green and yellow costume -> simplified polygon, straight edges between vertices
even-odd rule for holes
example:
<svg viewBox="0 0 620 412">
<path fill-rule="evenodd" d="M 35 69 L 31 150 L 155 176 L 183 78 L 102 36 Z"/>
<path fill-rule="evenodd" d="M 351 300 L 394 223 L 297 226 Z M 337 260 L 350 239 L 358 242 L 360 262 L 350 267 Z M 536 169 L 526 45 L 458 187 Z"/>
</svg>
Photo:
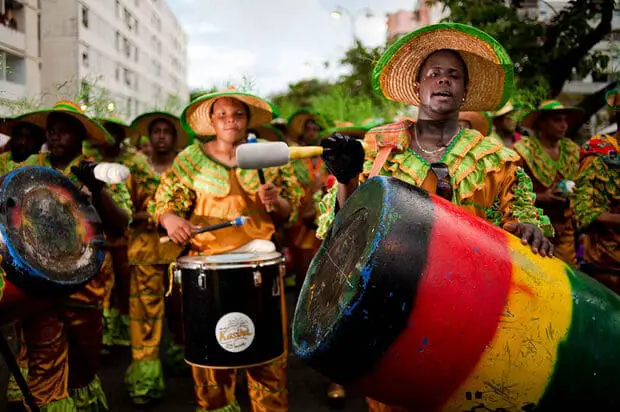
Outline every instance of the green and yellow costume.
<svg viewBox="0 0 620 412">
<path fill-rule="evenodd" d="M 514 150 L 518 152 L 524 162 L 524 168 L 532 180 L 535 193 L 542 193 L 556 186 L 562 181 L 575 181 L 577 177 L 579 168 L 579 146 L 567 138 L 562 138 L 559 143 L 560 147 L 560 155 L 558 159 L 553 159 L 543 147 L 540 141 L 536 136 L 523 138 L 514 145 Z M 563 205 L 540 205 L 545 214 L 549 217 L 553 225 L 555 233 L 554 241 L 555 249 L 555 256 L 572 265 L 577 265 L 575 230 L 573 220 L 573 208 L 570 201 Z M 539 113 L 551 110 L 575 110 L 571 108 L 565 107 L 556 101 L 543 102 L 535 113 Z M 530 115 L 523 121 L 530 127 L 535 127 Z"/>
<path fill-rule="evenodd" d="M 576 183 L 575 214 L 577 229 L 585 234 L 584 247 L 584 270 L 589 274 L 616 292 L 620 294 L 620 230 L 618 226 L 608 225 L 603 225 L 597 222 L 599 215 L 604 212 L 620 214 L 620 168 L 618 132 L 616 136 L 606 135 L 598 135 L 591 138 L 583 147 L 581 153 L 581 165 Z M 620 88 L 607 93 L 608 104 L 616 113 L 620 112 Z"/>
<path fill-rule="evenodd" d="M 170 170 L 163 175 L 151 211 L 154 221 L 159 222 L 164 214 L 173 213 L 201 226 L 216 224 L 231 220 L 243 215 L 251 218 L 245 225 L 196 235 L 190 239 L 190 255 L 208 255 L 228 253 L 256 239 L 270 240 L 275 232 L 274 224 L 257 196 L 260 183 L 257 171 L 227 167 L 210 157 L 204 147 L 212 138 L 205 138 L 205 144 L 198 140 L 179 154 Z M 247 375 L 252 411 L 270 412 L 288 411 L 288 397 L 286 387 L 286 352 L 283 357 L 271 363 L 247 369 Z M 255 96 L 233 90 L 207 95 L 194 101 L 185 110 L 182 117 L 185 126 L 200 136 L 211 136 L 215 134 L 209 115 L 211 107 L 219 97 L 229 97 L 243 102 L 250 108 L 249 129 L 270 121 L 273 115 L 273 108 L 265 101 Z M 199 411 L 240 411 L 235 398 L 236 369 L 216 369 L 192 367 L 195 390 Z M 272 183 L 280 189 L 280 195 L 292 205 L 292 212 L 288 222 L 295 222 L 303 192 L 290 165 L 263 169 L 266 183 Z"/>
<path fill-rule="evenodd" d="M 102 341 L 102 306 L 106 294 L 107 276 L 111 272 L 104 267 L 111 264 L 110 255 L 106 254 L 104 265 L 99 274 L 84 287 L 46 312 L 22 320 L 24 339 L 27 347 L 28 365 L 28 383 L 35 400 L 43 411 L 107 411 L 107 402 L 97 374 Z M 47 116 L 53 111 L 63 112 L 76 118 L 85 126 L 88 138 L 98 143 L 111 142 L 112 138 L 104 129 L 80 112 L 79 108 L 69 102 L 60 102 L 51 110 L 40 111 L 30 114 L 26 120 L 45 128 Z M 132 206 L 130 195 L 125 184 L 106 186 L 114 202 L 131 216 Z M 39 153 L 28 158 L 22 165 L 52 167 L 49 153 Z M 83 187 L 81 183 L 72 173 L 70 168 L 79 164 L 81 160 L 88 160 L 83 154 L 75 158 L 62 172 L 79 187 Z"/>
</svg>

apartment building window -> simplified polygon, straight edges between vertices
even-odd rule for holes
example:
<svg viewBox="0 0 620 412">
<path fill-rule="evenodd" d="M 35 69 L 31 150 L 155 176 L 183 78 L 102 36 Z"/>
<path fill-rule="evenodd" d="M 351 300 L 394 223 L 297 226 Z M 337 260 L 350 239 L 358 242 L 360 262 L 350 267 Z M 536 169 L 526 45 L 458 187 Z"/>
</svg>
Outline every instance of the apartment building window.
<svg viewBox="0 0 620 412">
<path fill-rule="evenodd" d="M 89 28 L 89 11 L 87 7 L 83 6 L 82 7 L 82 24 L 84 28 Z"/>
<path fill-rule="evenodd" d="M 126 109 L 126 117 L 132 117 L 132 106 L 133 100 L 130 96 L 127 100 Z"/>
<path fill-rule="evenodd" d="M 0 51 L 0 79 L 8 82 L 25 85 L 26 83 L 26 63 L 24 58 Z"/>
<path fill-rule="evenodd" d="M 134 51 L 135 51 L 134 58 L 135 62 L 138 63 L 139 61 L 139 49 L 136 47 Z"/>
<path fill-rule="evenodd" d="M 120 74 L 121 70 L 120 67 L 117 66 L 115 69 L 115 77 L 116 81 L 120 81 Z"/>
<path fill-rule="evenodd" d="M 119 51 L 121 50 L 121 35 L 119 31 L 116 31 L 116 50 Z"/>
<path fill-rule="evenodd" d="M 90 67 L 89 66 L 89 52 L 86 48 L 83 52 L 82 50 L 82 65 L 86 68 Z"/>
</svg>

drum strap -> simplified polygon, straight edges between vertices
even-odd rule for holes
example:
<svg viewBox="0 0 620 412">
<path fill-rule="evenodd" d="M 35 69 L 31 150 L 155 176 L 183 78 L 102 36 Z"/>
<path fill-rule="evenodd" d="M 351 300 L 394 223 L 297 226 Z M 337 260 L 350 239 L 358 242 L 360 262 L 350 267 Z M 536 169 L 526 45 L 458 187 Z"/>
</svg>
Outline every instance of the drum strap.
<svg viewBox="0 0 620 412">
<path fill-rule="evenodd" d="M 389 156 L 394 148 L 393 146 L 383 146 L 378 152 L 372 167 L 369 177 L 370 178 L 374 177 L 378 175 L 385 164 Z"/>
</svg>

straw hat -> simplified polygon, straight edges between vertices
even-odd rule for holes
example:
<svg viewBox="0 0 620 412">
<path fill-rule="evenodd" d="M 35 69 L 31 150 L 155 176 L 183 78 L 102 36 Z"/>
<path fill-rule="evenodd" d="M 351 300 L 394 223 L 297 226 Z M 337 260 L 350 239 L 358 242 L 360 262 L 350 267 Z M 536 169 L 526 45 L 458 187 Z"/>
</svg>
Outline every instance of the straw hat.
<svg viewBox="0 0 620 412">
<path fill-rule="evenodd" d="M 524 118 L 522 123 L 524 127 L 534 131 L 535 124 L 539 117 L 545 112 L 563 113 L 567 114 L 567 121 L 570 127 L 581 119 L 583 115 L 583 109 L 576 107 L 572 107 L 564 106 L 560 101 L 554 100 L 546 101 L 540 104 L 537 109 L 530 113 Z"/>
<path fill-rule="evenodd" d="M 459 52 L 466 64 L 469 76 L 468 92 L 465 100 L 460 109 L 464 111 L 493 111 L 503 106 L 513 92 L 514 74 L 513 64 L 505 49 L 492 37 L 486 33 L 471 26 L 455 23 L 441 23 L 423 27 L 402 37 L 389 47 L 373 70 L 372 79 L 374 90 L 388 99 L 412 105 L 419 106 L 420 102 L 414 87 L 415 81 L 423 63 L 432 53 L 444 49 L 449 49 Z"/>
<path fill-rule="evenodd" d="M 154 112 L 148 112 L 140 115 L 133 120 L 130 127 L 133 131 L 130 138 L 130 142 L 132 146 L 137 146 L 141 136 L 149 136 L 149 126 L 154 120 L 162 119 L 170 122 L 175 127 L 177 135 L 176 144 L 176 149 L 182 149 L 192 142 L 192 136 L 182 127 L 180 119 L 172 114 L 160 111 L 156 111 Z"/>
<path fill-rule="evenodd" d="M 306 122 L 311 119 L 324 130 L 329 127 L 327 120 L 319 113 L 311 109 L 301 109 L 296 112 L 289 118 L 288 123 L 288 129 L 290 137 L 294 139 L 298 139 L 303 132 Z"/>
<path fill-rule="evenodd" d="M 608 106 L 612 108 L 615 111 L 620 111 L 620 88 L 615 88 L 615 89 L 608 91 L 605 96 Z"/>
<path fill-rule="evenodd" d="M 258 138 L 263 139 L 270 141 L 277 142 L 281 141 L 284 142 L 285 138 L 281 131 L 275 127 L 268 123 L 259 126 L 253 129 L 258 133 Z"/>
<path fill-rule="evenodd" d="M 483 136 L 487 136 L 490 132 L 491 128 L 491 122 L 489 116 L 484 112 L 459 112 L 459 120 L 463 120 L 470 123 L 472 129 L 479 131 Z"/>
<path fill-rule="evenodd" d="M 319 136 L 319 140 L 326 138 L 333 134 L 337 133 L 355 138 L 356 139 L 363 139 L 365 135 L 371 127 L 362 125 L 363 126 L 355 126 L 352 122 L 350 125 L 331 128 L 323 131 L 321 133 Z"/>
<path fill-rule="evenodd" d="M 502 108 L 497 111 L 490 114 L 492 118 L 497 118 L 506 115 L 515 111 L 522 108 L 522 105 L 513 105 L 513 103 L 509 100 Z"/>
<path fill-rule="evenodd" d="M 265 100 L 257 96 L 248 93 L 240 92 L 233 88 L 228 88 L 223 91 L 212 93 L 199 97 L 188 105 L 184 110 L 181 116 L 183 127 L 199 136 L 211 136 L 215 135 L 215 130 L 211 121 L 211 109 L 214 103 L 220 98 L 228 97 L 236 99 L 244 103 L 249 107 L 250 115 L 248 129 L 250 129 L 270 122 L 277 113 L 277 111 L 274 106 Z"/>
<path fill-rule="evenodd" d="M 47 125 L 47 119 L 50 113 L 57 112 L 64 113 L 78 120 L 84 127 L 87 134 L 86 138 L 94 145 L 106 143 L 113 144 L 115 139 L 96 121 L 85 115 L 79 106 L 73 102 L 69 101 L 59 101 L 50 109 L 39 110 L 27 113 L 14 118 L 13 120 L 27 122 L 37 125 L 45 130 Z"/>
</svg>

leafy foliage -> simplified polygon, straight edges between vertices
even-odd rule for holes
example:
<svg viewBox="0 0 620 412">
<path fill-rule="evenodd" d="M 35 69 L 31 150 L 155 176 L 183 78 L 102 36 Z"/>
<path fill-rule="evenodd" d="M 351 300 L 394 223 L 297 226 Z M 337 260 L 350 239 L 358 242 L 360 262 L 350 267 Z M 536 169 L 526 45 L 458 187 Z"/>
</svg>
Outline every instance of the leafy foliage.
<svg viewBox="0 0 620 412">
<path fill-rule="evenodd" d="M 534 95 L 539 98 L 538 93 L 543 87 L 547 89 L 546 98 L 558 96 L 566 82 L 573 76 L 584 77 L 589 74 L 596 76 L 609 72 L 609 56 L 592 48 L 610 34 L 615 0 L 570 0 L 565 8 L 554 11 L 550 21 L 539 21 L 537 13 L 530 15 L 526 14 L 524 9 L 519 8 L 522 2 L 512 0 L 508 6 L 505 1 L 491 0 L 429 0 L 430 4 L 442 4 L 449 13 L 448 21 L 459 22 L 475 26 L 494 36 L 507 50 L 515 65 L 519 88 L 535 90 Z"/>
</svg>

